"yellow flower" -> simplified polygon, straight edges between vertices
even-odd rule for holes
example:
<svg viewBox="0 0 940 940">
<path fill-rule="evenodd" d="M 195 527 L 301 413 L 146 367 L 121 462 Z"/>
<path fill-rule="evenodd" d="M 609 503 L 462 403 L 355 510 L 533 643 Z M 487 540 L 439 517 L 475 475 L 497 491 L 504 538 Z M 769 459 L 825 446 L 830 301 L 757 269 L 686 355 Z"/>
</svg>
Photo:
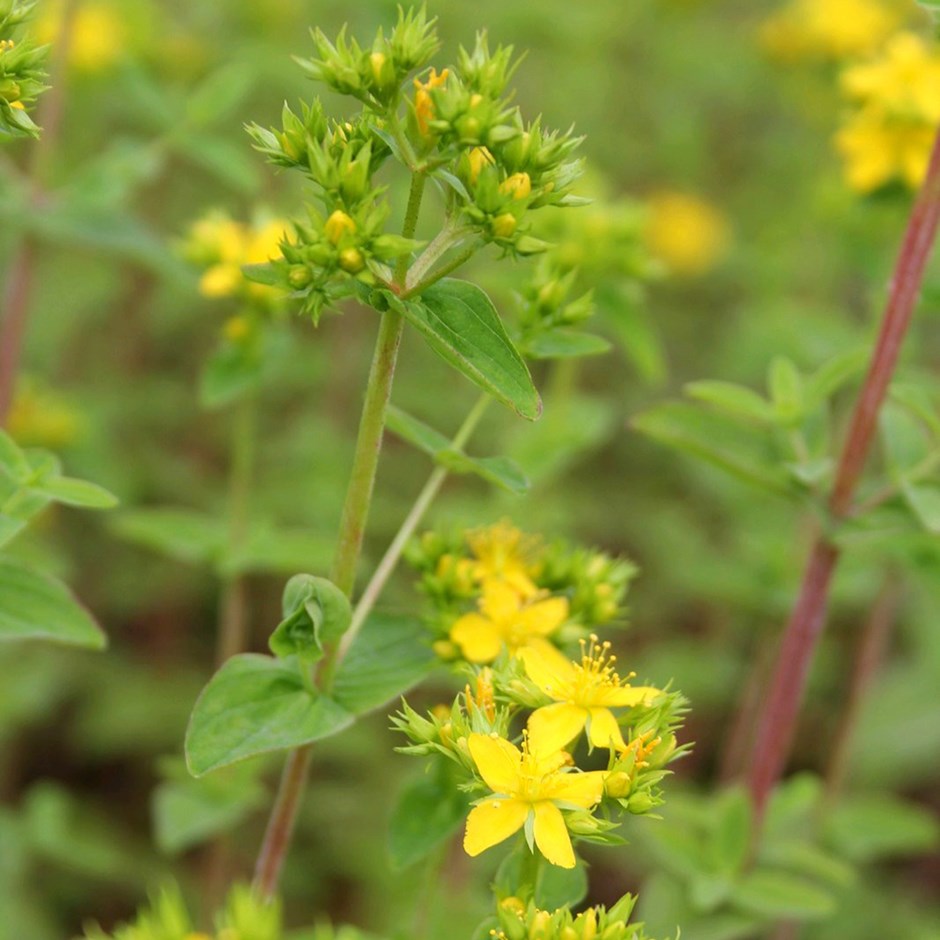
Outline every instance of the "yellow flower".
<svg viewBox="0 0 940 940">
<path fill-rule="evenodd" d="M 107 70 L 123 56 L 127 47 L 127 29 L 118 12 L 109 4 L 92 2 L 86 2 L 79 5 L 74 15 L 69 42 L 68 59 L 71 66 L 80 72 L 93 73 Z M 65 5 L 61 1 L 45 7 L 45 13 L 36 21 L 36 36 L 42 43 L 53 43 L 58 40 L 61 29 Z"/>
<path fill-rule="evenodd" d="M 512 586 L 502 581 L 489 580 L 484 582 L 482 596 L 478 603 L 480 612 L 466 614 L 456 621 L 450 631 L 450 639 L 459 646 L 465 659 L 475 663 L 488 663 L 495 659 L 505 646 L 513 656 L 525 649 L 551 646 L 545 638 L 554 633 L 568 617 L 569 607 L 567 599 L 554 596 L 543 600 L 522 597 Z"/>
<path fill-rule="evenodd" d="M 471 531 L 465 537 L 476 560 L 471 563 L 470 573 L 479 582 L 490 580 L 500 580 L 506 582 L 524 596 L 532 596 L 538 591 L 531 579 L 534 567 L 533 559 L 538 543 L 537 539 L 525 535 L 506 521 L 502 521 L 491 526 Z"/>
<path fill-rule="evenodd" d="M 475 147 L 467 154 L 469 165 L 469 178 L 471 183 L 476 183 L 481 171 L 485 166 L 494 164 L 494 157 L 486 147 Z"/>
<path fill-rule="evenodd" d="M 419 130 L 422 135 L 427 136 L 429 129 L 429 122 L 434 113 L 432 99 L 429 93 L 432 89 L 442 87 L 449 76 L 449 70 L 445 68 L 439 75 L 433 67 L 427 81 L 423 83 L 418 79 L 414 78 L 415 94 L 415 114 Z"/>
<path fill-rule="evenodd" d="M 648 701 L 660 693 L 653 687 L 632 687 L 615 670 L 616 657 L 609 652 L 609 642 L 598 643 L 596 636 L 592 636 L 589 645 L 583 642 L 581 663 L 572 662 L 552 648 L 528 649 L 521 654 L 529 677 L 555 703 L 538 709 L 530 716 L 528 724 L 530 733 L 540 746 L 550 751 L 563 748 L 587 726 L 588 739 L 592 747 L 626 749 L 617 719 L 611 711 L 612 707 L 629 707 Z"/>
<path fill-rule="evenodd" d="M 483 780 L 495 795 L 479 802 L 469 814 L 464 841 L 465 851 L 472 857 L 503 841 L 525 826 L 539 850 L 549 862 L 560 867 L 574 868 L 576 861 L 561 806 L 589 809 L 599 802 L 603 793 L 604 772 L 567 772 L 563 769 L 569 758 L 563 753 L 547 754 L 542 748 L 532 752 L 525 737 L 521 750 L 498 736 L 473 733 L 468 738 L 469 750 Z"/>
<path fill-rule="evenodd" d="M 940 54 L 914 34 L 900 33 L 891 40 L 882 56 L 868 63 L 857 65 L 843 72 L 842 81 L 844 91 L 858 103 L 858 108 L 835 137 L 836 146 L 846 162 L 846 175 L 850 186 L 860 192 L 870 192 L 897 178 L 913 189 L 919 185 L 925 174 L 936 126 L 940 121 Z"/>
<path fill-rule="evenodd" d="M 791 2 L 766 21 L 761 30 L 761 41 L 769 53 L 779 59 L 791 61 L 807 58 L 837 60 L 869 52 L 885 40 L 900 21 L 896 4 L 882 0 L 791 0 Z"/>
<path fill-rule="evenodd" d="M 686 193 L 668 192 L 655 195 L 648 202 L 649 213 L 644 233 L 646 244 L 652 254 L 664 263 L 671 272 L 678 275 L 694 276 L 704 274 L 716 265 L 726 254 L 730 241 L 730 231 L 726 219 L 719 210 L 699 197 Z"/>
</svg>

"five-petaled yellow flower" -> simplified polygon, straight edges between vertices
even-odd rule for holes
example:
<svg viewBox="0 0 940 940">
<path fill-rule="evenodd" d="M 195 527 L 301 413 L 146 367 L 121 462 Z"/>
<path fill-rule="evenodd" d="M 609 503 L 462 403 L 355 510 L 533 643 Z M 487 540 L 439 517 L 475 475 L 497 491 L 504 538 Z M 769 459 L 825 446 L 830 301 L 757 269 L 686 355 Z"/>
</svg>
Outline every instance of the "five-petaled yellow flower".
<svg viewBox="0 0 940 940">
<path fill-rule="evenodd" d="M 537 709 L 529 718 L 528 726 L 530 734 L 549 752 L 563 748 L 587 726 L 587 734 L 591 747 L 626 748 L 618 722 L 610 708 L 632 706 L 646 702 L 661 692 L 654 687 L 632 687 L 615 672 L 616 657 L 609 653 L 609 642 L 598 643 L 596 636 L 592 636 L 589 644 L 582 643 L 582 656 L 580 664 L 570 661 L 552 647 L 526 650 L 521 654 L 529 677 L 555 703 Z"/>
<path fill-rule="evenodd" d="M 570 760 L 564 752 L 547 753 L 541 746 L 533 751 L 524 737 L 522 750 L 498 736 L 473 733 L 468 738 L 469 750 L 482 778 L 495 795 L 478 802 L 468 816 L 463 848 L 472 857 L 503 841 L 524 827 L 539 850 L 551 864 L 566 868 L 574 868 L 576 860 L 562 809 L 591 809 L 602 797 L 605 771 L 579 772 L 562 770 Z"/>
<path fill-rule="evenodd" d="M 546 638 L 555 632 L 568 617 L 569 605 L 566 598 L 550 597 L 545 599 L 525 598 L 513 587 L 504 581 L 489 580 L 484 582 L 482 596 L 478 602 L 480 611 L 463 615 L 454 624 L 450 632 L 450 639 L 459 647 L 464 658 L 473 663 L 488 663 L 495 659 L 505 646 L 513 656 L 525 649 L 551 647 Z"/>
</svg>

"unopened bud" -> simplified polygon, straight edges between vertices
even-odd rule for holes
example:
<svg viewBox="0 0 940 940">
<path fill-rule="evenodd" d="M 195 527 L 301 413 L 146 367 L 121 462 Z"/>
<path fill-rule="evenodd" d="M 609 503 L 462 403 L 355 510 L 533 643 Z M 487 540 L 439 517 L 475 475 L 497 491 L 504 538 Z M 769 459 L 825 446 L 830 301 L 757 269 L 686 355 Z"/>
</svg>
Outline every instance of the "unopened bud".
<svg viewBox="0 0 940 940">
<path fill-rule="evenodd" d="M 351 247 L 342 250 L 339 255 L 339 264 L 341 268 L 351 274 L 355 274 L 361 271 L 365 267 L 365 262 L 362 253 L 356 248 Z"/>
<path fill-rule="evenodd" d="M 517 225 L 517 219 L 510 213 L 504 213 L 492 220 L 491 227 L 494 236 L 501 238 L 508 238 L 512 236 L 516 229 Z"/>
<path fill-rule="evenodd" d="M 346 233 L 353 234 L 356 230 L 356 224 L 352 218 L 341 210 L 335 210 L 327 220 L 324 226 L 324 232 L 328 239 L 336 246 Z"/>
</svg>

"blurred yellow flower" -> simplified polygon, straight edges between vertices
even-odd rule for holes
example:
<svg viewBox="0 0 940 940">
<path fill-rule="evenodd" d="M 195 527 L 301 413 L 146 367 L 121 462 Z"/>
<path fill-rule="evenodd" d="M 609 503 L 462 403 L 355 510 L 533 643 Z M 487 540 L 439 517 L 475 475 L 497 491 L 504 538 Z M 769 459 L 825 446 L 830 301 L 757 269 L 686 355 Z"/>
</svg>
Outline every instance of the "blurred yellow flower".
<svg viewBox="0 0 940 940">
<path fill-rule="evenodd" d="M 546 638 L 555 632 L 568 617 L 569 607 L 567 598 L 551 597 L 543 600 L 523 598 L 513 587 L 503 581 L 492 580 L 484 582 L 479 606 L 480 612 L 466 614 L 456 621 L 450 631 L 450 639 L 459 647 L 464 658 L 473 663 L 488 663 L 495 659 L 505 647 L 513 655 L 524 649 L 549 645 Z"/>
<path fill-rule="evenodd" d="M 469 531 L 466 538 L 475 559 L 469 563 L 470 574 L 477 581 L 499 580 L 508 584 L 523 596 L 532 596 L 538 591 L 532 580 L 535 573 L 534 557 L 538 546 L 538 539 L 525 534 L 504 520 L 491 526 Z"/>
<path fill-rule="evenodd" d="M 842 88 L 858 105 L 835 137 L 835 145 L 845 161 L 849 186 L 860 192 L 870 192 L 896 179 L 914 189 L 919 185 L 925 173 L 935 132 L 940 119 L 940 53 L 915 34 L 904 32 L 892 37 L 883 54 L 870 62 L 847 68 L 842 77 Z"/>
<path fill-rule="evenodd" d="M 802 59 L 827 59 L 838 60 L 872 51 L 891 34 L 900 22 L 900 12 L 896 3 L 887 0 L 792 0 L 762 24 L 760 35 L 761 42 L 771 55 L 785 61 L 796 61 Z"/>
<path fill-rule="evenodd" d="M 288 224 L 284 219 L 274 219 L 253 226 L 238 222 L 221 213 L 213 213 L 193 224 L 182 248 L 184 255 L 191 261 L 205 268 L 199 283 L 199 290 L 205 296 L 214 298 L 239 295 L 254 299 L 266 299 L 279 295 L 275 288 L 247 281 L 241 269 L 243 265 L 264 263 L 280 256 L 280 243 L 285 238 Z"/>
<path fill-rule="evenodd" d="M 469 750 L 483 780 L 495 795 L 484 799 L 475 806 L 467 819 L 463 849 L 472 857 L 503 841 L 524 827 L 531 817 L 531 830 L 535 845 L 551 864 L 572 869 L 576 862 L 565 819 L 559 806 L 591 809 L 602 797 L 605 772 L 567 772 L 563 769 L 570 759 L 563 751 L 549 754 L 541 750 L 530 750 L 528 741 L 524 738 L 521 750 L 508 741 L 495 735 L 472 733 L 468 739 Z"/>
<path fill-rule="evenodd" d="M 677 192 L 663 192 L 652 196 L 648 201 L 648 216 L 644 231 L 645 242 L 651 254 L 665 264 L 671 273 L 682 276 L 694 276 L 704 274 L 715 266 L 726 254 L 730 244 L 730 229 L 725 217 L 715 206 L 692 194 Z"/>
<path fill-rule="evenodd" d="M 82 425 L 81 415 L 64 398 L 53 391 L 39 386 L 28 377 L 18 382 L 15 396 L 7 418 L 7 430 L 20 446 L 35 446 L 56 449 L 64 448 L 75 442 L 81 431 Z"/>
<path fill-rule="evenodd" d="M 127 44 L 127 28 L 118 11 L 110 4 L 95 2 L 84 2 L 79 4 L 73 18 L 69 42 L 68 61 L 71 66 L 81 72 L 92 73 L 105 71 L 115 64 L 124 54 Z M 44 6 L 42 15 L 37 19 L 35 27 L 37 38 L 44 43 L 53 43 L 59 40 L 66 5 L 60 0 Z"/>
<path fill-rule="evenodd" d="M 659 694 L 659 690 L 652 687 L 632 687 L 628 684 L 629 676 L 622 680 L 615 670 L 616 657 L 610 653 L 610 642 L 598 643 L 597 636 L 592 636 L 589 643 L 582 642 L 582 655 L 580 663 L 573 663 L 553 648 L 525 649 L 520 653 L 530 679 L 555 703 L 536 709 L 529 718 L 528 727 L 533 738 L 550 751 L 563 748 L 587 726 L 588 738 L 592 747 L 624 749 L 626 745 L 616 718 L 610 709 L 616 707 L 630 707 L 645 702 Z"/>
</svg>

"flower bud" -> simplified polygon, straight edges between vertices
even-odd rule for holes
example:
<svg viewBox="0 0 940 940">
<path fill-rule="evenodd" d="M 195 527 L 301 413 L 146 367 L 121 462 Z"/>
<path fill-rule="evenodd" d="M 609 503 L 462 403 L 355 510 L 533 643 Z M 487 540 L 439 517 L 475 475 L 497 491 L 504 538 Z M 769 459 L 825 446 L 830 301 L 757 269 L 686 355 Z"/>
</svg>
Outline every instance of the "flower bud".
<svg viewBox="0 0 940 940">
<path fill-rule="evenodd" d="M 298 289 L 305 287 L 310 283 L 312 276 L 308 267 L 304 265 L 294 265 L 289 268 L 287 279 L 291 287 Z"/>
<path fill-rule="evenodd" d="M 327 220 L 324 226 L 324 233 L 331 242 L 336 246 L 346 233 L 353 234 L 356 230 L 356 224 L 352 218 L 344 212 L 340 210 L 335 210 Z"/>
<path fill-rule="evenodd" d="M 629 793 L 632 785 L 631 776 L 623 771 L 616 771 L 607 775 L 604 781 L 604 788 L 607 795 L 613 798 L 621 798 L 626 797 Z"/>
<path fill-rule="evenodd" d="M 627 803 L 627 808 L 630 813 L 640 815 L 648 812 L 653 808 L 655 804 L 653 799 L 648 792 L 640 791 L 631 796 Z"/>
<path fill-rule="evenodd" d="M 510 196 L 515 200 L 521 200 L 527 198 L 531 192 L 531 180 L 527 172 L 523 172 L 511 174 L 499 187 L 500 193 Z"/>
<path fill-rule="evenodd" d="M 508 238 L 512 236 L 516 229 L 517 225 L 517 219 L 510 213 L 504 213 L 493 219 L 491 225 L 491 229 L 494 236 L 500 238 Z"/>
<path fill-rule="evenodd" d="M 364 268 L 365 264 L 364 258 L 361 252 L 357 248 L 351 247 L 342 250 L 339 255 L 339 266 L 345 271 L 352 274 L 358 273 Z"/>
</svg>

